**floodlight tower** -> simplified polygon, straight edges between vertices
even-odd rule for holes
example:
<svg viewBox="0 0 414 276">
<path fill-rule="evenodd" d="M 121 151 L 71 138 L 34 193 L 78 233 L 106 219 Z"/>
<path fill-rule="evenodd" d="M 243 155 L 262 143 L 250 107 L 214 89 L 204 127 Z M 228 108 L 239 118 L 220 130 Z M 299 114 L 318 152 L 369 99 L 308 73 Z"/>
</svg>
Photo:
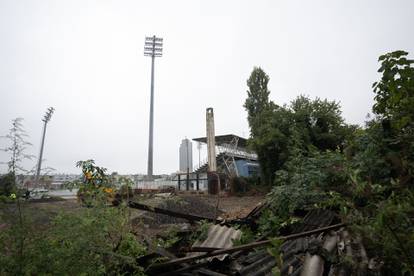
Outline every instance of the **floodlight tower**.
<svg viewBox="0 0 414 276">
<path fill-rule="evenodd" d="M 163 38 L 159 38 L 155 36 L 145 38 L 144 56 L 150 56 L 152 60 L 151 73 L 151 88 L 150 109 L 149 132 L 149 140 L 148 155 L 148 159 L 147 176 L 150 181 L 153 177 L 153 138 L 154 108 L 154 65 L 155 57 L 162 57 Z"/>
<path fill-rule="evenodd" d="M 44 145 L 46 130 L 47 123 L 49 122 L 54 111 L 54 109 L 53 107 L 49 107 L 47 111 L 42 120 L 44 122 L 43 129 L 43 133 L 42 137 L 41 144 L 40 152 L 38 160 L 36 175 L 35 180 L 35 187 L 38 187 L 38 185 L 41 168 L 42 157 L 43 153 Z"/>
</svg>

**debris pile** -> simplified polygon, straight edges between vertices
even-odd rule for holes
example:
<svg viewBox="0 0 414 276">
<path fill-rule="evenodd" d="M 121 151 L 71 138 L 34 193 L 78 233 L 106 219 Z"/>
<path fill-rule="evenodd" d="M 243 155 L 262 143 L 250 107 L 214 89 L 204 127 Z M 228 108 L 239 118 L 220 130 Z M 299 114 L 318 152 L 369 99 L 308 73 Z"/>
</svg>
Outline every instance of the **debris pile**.
<svg viewBox="0 0 414 276">
<path fill-rule="evenodd" d="M 347 230 L 345 224 L 341 223 L 335 213 L 329 210 L 315 209 L 308 212 L 301 222 L 295 224 L 290 234 L 272 239 L 264 237 L 251 243 L 240 245 L 235 244 L 242 234 L 237 225 L 243 224 L 248 225 L 253 225 L 267 205 L 262 203 L 252 210 L 246 217 L 230 221 L 211 218 L 215 208 L 210 205 L 203 206 L 195 197 L 184 198 L 183 202 L 175 201 L 167 201 L 161 206 L 165 208 L 156 208 L 132 202 L 128 203 L 130 207 L 152 212 L 155 217 L 159 217 L 158 222 L 165 223 L 188 221 L 192 222 L 207 219 L 212 223 L 208 228 L 207 234 L 186 247 L 180 247 L 170 251 L 166 250 L 154 250 L 152 258 L 159 261 L 147 266 L 148 275 L 273 275 L 276 271 L 282 275 L 365 275 L 370 268 L 368 258 L 360 238 L 352 236 Z M 274 240 L 280 240 L 277 256 L 265 246 L 274 246 Z M 195 214 L 197 210 L 204 210 L 203 215 L 210 216 L 208 218 Z M 182 212 L 192 210 L 194 214 Z M 167 221 L 164 217 L 171 217 Z"/>
</svg>

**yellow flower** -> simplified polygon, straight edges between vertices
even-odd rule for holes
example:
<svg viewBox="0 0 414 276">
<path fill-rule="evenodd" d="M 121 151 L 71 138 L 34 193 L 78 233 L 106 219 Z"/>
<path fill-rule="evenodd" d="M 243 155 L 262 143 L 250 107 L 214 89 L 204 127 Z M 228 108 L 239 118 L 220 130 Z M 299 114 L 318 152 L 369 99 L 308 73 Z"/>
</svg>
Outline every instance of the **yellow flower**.
<svg viewBox="0 0 414 276">
<path fill-rule="evenodd" d="M 86 172 L 85 175 L 86 179 L 89 180 L 92 178 L 92 174 L 90 172 Z"/>
<path fill-rule="evenodd" d="M 113 191 L 113 189 L 111 188 L 104 188 L 104 192 L 107 193 L 112 193 Z"/>
<path fill-rule="evenodd" d="M 17 194 L 14 193 L 10 194 L 10 198 L 14 200 L 15 198 L 16 200 L 16 195 Z"/>
</svg>

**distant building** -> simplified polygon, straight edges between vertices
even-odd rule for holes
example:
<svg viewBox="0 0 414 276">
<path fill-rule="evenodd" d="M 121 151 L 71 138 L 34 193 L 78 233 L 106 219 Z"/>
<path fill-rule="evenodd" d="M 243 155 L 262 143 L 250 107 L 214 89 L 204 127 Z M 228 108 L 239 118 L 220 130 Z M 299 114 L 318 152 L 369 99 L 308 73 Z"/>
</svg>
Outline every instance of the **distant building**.
<svg viewBox="0 0 414 276">
<path fill-rule="evenodd" d="M 188 169 L 191 173 L 193 169 L 192 150 L 192 143 L 189 139 L 185 138 L 187 139 L 182 140 L 179 150 L 179 171 L 182 172 L 187 172 Z"/>
<path fill-rule="evenodd" d="M 57 189 L 57 190 L 66 188 L 64 186 L 65 183 L 70 182 L 77 180 L 79 180 L 83 177 L 81 175 L 77 174 L 54 174 L 56 175 L 51 175 L 52 180 L 50 184 L 47 186 L 45 187 L 52 189 Z"/>
</svg>

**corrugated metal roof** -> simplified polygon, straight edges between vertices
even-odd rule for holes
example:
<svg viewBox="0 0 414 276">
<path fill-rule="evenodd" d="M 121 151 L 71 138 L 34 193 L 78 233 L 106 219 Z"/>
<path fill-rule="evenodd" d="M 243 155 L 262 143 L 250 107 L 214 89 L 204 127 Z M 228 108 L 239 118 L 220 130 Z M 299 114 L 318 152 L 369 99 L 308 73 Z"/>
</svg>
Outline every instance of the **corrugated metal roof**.
<svg viewBox="0 0 414 276">
<path fill-rule="evenodd" d="M 237 240 L 240 239 L 242 232 L 233 228 L 225 226 L 215 225 L 211 225 L 208 230 L 207 238 L 203 241 L 198 240 L 191 246 L 195 247 L 199 247 L 222 248 L 229 248 L 233 246 L 233 240 Z M 218 258 L 219 260 L 223 260 L 229 254 L 224 254 L 217 256 L 208 258 L 207 260 L 210 261 L 214 258 Z M 200 255 L 205 253 L 194 252 L 187 255 L 190 256 L 195 256 Z"/>
</svg>

